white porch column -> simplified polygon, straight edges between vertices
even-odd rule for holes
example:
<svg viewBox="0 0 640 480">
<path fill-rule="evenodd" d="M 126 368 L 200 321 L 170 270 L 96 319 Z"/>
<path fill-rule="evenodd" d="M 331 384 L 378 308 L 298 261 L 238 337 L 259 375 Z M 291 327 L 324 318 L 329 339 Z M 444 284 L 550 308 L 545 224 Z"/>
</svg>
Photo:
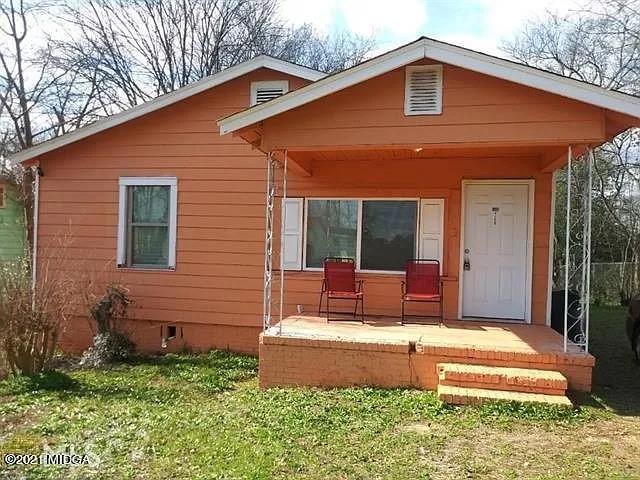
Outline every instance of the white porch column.
<svg viewBox="0 0 640 480">
<path fill-rule="evenodd" d="M 568 351 L 570 344 L 577 346 L 588 353 L 589 333 L 591 266 L 592 194 L 592 174 L 594 159 L 593 149 L 589 148 L 582 157 L 585 169 L 583 178 L 575 177 L 580 180 L 578 187 L 582 196 L 582 203 L 574 210 L 571 205 L 572 195 L 572 169 L 577 165 L 573 162 L 571 146 L 568 150 L 566 184 L 566 208 L 564 282 L 564 352 Z M 580 298 L 576 302 L 569 303 L 570 290 L 575 291 Z M 575 254 L 573 262 L 571 256 L 573 246 Z M 573 237 L 575 240 L 572 246 L 572 229 L 575 229 Z"/>
<path fill-rule="evenodd" d="M 282 196 L 280 210 L 281 210 L 280 247 L 280 281 L 279 314 L 279 334 L 282 334 L 283 311 L 284 305 L 284 300 L 285 254 L 285 244 L 284 240 L 285 236 L 285 224 L 286 220 L 285 217 L 286 211 L 285 207 L 287 198 L 287 173 L 288 153 L 286 149 L 284 152 L 283 171 L 283 179 Z"/>
<path fill-rule="evenodd" d="M 566 181 L 566 217 L 565 240 L 565 264 L 564 299 L 564 336 L 563 344 L 564 352 L 567 352 L 568 348 L 568 319 L 569 313 L 568 309 L 569 287 L 570 248 L 570 236 L 571 214 L 571 182 L 572 160 L 572 148 L 569 144 L 567 155 L 568 157 Z"/>
<path fill-rule="evenodd" d="M 265 223 L 265 241 L 264 264 L 264 281 L 263 304 L 263 331 L 265 331 L 271 326 L 271 309 L 272 277 L 273 229 L 273 211 L 275 195 L 274 166 L 274 160 L 271 152 L 268 153 L 267 160 L 266 186 Z"/>
</svg>

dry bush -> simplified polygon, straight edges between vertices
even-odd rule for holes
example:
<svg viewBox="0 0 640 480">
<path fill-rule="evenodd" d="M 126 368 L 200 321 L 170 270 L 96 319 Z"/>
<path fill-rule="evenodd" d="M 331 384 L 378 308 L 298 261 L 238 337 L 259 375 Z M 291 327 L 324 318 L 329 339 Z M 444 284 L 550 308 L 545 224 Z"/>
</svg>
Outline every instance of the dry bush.
<svg viewBox="0 0 640 480">
<path fill-rule="evenodd" d="M 64 269 L 56 268 L 57 264 L 64 261 L 65 240 L 61 240 L 58 251 L 63 254 L 55 257 L 46 257 L 38 264 L 38 282 L 33 286 L 30 258 L 26 257 L 0 265 L 0 348 L 3 352 L 10 371 L 27 375 L 39 372 L 47 368 L 56 348 L 60 336 L 64 330 L 74 307 L 75 283 L 72 277 Z"/>
<path fill-rule="evenodd" d="M 83 282 L 82 293 L 85 307 L 89 314 L 90 327 L 94 334 L 92 346 L 82 355 L 80 365 L 86 367 L 101 367 L 127 358 L 133 354 L 135 346 L 125 329 L 125 321 L 128 317 L 127 310 L 133 302 L 129 295 L 129 289 L 119 281 L 114 279 L 109 267 L 114 262 L 109 262 L 102 272 L 88 272 Z"/>
</svg>

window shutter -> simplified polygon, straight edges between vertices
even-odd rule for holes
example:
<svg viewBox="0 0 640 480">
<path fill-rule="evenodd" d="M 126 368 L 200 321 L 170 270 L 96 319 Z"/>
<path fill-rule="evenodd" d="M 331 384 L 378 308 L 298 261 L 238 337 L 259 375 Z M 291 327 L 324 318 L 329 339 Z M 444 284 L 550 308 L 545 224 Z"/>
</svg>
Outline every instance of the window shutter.
<svg viewBox="0 0 640 480">
<path fill-rule="evenodd" d="M 275 81 L 253 82 L 251 85 L 251 104 L 252 106 L 266 102 L 283 95 L 288 92 L 288 81 Z"/>
<path fill-rule="evenodd" d="M 420 233 L 419 256 L 424 259 L 436 259 L 440 261 L 441 270 L 442 272 L 443 254 L 444 230 L 444 199 L 421 199 L 420 216 Z"/>
<path fill-rule="evenodd" d="M 428 65 L 426 66 L 415 66 L 406 68 L 405 89 L 405 115 L 421 115 L 440 114 L 442 111 L 442 65 Z"/>
<path fill-rule="evenodd" d="M 117 254 L 116 263 L 118 267 L 124 267 L 126 264 L 126 233 L 127 211 L 127 203 L 126 199 L 127 195 L 127 186 L 121 179 L 119 186 L 119 209 L 117 239 Z"/>
<path fill-rule="evenodd" d="M 284 234 L 283 238 L 284 246 L 284 270 L 300 270 L 302 267 L 302 230 L 303 198 L 288 198 L 283 200 L 284 208 Z"/>
</svg>

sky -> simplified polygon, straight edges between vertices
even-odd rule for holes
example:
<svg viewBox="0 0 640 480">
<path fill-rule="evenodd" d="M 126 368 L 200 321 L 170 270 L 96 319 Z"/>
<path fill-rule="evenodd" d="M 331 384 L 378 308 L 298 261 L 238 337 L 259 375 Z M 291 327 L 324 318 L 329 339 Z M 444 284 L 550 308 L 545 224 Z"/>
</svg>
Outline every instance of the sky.
<svg viewBox="0 0 640 480">
<path fill-rule="evenodd" d="M 281 14 L 294 24 L 311 23 L 321 32 L 329 33 L 346 29 L 364 36 L 374 35 L 377 43 L 376 54 L 409 42 L 422 35 L 496 55 L 505 56 L 500 49 L 502 42 L 513 37 L 527 20 L 542 16 L 547 11 L 566 13 L 577 5 L 575 0 L 282 0 Z"/>
</svg>

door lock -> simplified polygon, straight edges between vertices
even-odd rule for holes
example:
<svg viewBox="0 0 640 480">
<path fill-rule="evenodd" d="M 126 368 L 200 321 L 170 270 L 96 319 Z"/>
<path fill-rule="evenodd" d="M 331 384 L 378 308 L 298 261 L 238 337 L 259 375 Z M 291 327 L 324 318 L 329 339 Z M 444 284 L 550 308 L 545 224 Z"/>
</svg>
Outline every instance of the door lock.
<svg viewBox="0 0 640 480">
<path fill-rule="evenodd" d="M 464 256 L 463 267 L 464 271 L 470 271 L 471 269 L 471 267 L 469 255 L 469 249 L 465 249 L 464 252 Z"/>
</svg>

